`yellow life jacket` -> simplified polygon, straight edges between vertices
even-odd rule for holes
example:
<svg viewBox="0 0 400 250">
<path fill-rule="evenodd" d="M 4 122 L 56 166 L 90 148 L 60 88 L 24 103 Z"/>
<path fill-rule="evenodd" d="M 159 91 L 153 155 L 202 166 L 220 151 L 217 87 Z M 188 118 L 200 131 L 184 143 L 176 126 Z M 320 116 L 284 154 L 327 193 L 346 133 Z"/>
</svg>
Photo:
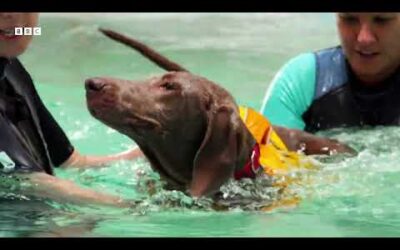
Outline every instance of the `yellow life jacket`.
<svg viewBox="0 0 400 250">
<path fill-rule="evenodd" d="M 251 159 L 251 164 L 257 163 L 261 166 L 265 173 L 269 175 L 284 174 L 295 168 L 312 168 L 313 166 L 312 162 L 308 160 L 300 153 L 288 150 L 285 144 L 274 130 L 269 121 L 262 115 L 251 108 L 240 106 L 240 116 L 243 121 L 253 136 L 256 141 L 255 149 L 254 147 L 252 157 L 256 156 L 258 159 Z M 258 166 L 252 166 L 253 172 L 255 167 L 260 167 Z M 254 154 L 255 150 L 259 153 Z"/>
</svg>

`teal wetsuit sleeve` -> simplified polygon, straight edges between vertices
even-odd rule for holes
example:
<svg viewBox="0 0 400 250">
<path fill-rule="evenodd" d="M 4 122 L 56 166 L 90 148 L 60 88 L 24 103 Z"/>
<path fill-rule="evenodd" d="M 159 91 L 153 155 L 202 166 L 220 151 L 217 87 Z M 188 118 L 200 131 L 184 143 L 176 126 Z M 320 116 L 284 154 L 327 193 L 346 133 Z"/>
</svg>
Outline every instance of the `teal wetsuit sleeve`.
<svg viewBox="0 0 400 250">
<path fill-rule="evenodd" d="M 305 53 L 294 58 L 284 65 L 276 75 L 266 92 L 261 109 L 261 113 L 270 120 L 271 124 L 297 129 L 304 130 L 305 126 L 302 116 L 311 104 L 315 92 L 316 70 L 316 61 L 314 53 Z"/>
</svg>

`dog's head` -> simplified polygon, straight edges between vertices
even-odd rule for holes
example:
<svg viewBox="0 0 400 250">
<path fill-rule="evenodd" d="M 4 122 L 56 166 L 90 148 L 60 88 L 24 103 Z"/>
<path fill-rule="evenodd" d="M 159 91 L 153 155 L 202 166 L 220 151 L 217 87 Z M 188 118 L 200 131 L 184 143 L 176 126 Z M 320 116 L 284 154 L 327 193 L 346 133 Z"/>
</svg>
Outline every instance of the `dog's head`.
<svg viewBox="0 0 400 250">
<path fill-rule="evenodd" d="M 250 153 L 253 139 L 240 118 L 238 108 L 230 94 L 221 87 L 202 77 L 186 72 L 177 72 L 173 71 L 144 81 L 131 81 L 112 78 L 93 78 L 86 80 L 87 104 L 92 115 L 107 125 L 132 138 L 139 146 L 150 162 L 152 166 L 173 189 L 187 190 L 194 196 L 208 195 L 214 192 L 233 175 L 234 170 L 243 166 Z"/>
</svg>

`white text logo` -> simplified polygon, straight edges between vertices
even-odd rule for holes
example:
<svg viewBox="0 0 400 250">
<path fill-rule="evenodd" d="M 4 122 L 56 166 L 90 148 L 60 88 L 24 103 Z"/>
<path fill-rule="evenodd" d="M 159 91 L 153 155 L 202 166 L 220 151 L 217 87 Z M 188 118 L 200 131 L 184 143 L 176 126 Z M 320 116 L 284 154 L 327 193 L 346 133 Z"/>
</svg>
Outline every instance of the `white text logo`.
<svg viewBox="0 0 400 250">
<path fill-rule="evenodd" d="M 41 27 L 16 27 L 15 30 L 15 35 L 19 36 L 24 35 L 41 35 Z"/>
</svg>

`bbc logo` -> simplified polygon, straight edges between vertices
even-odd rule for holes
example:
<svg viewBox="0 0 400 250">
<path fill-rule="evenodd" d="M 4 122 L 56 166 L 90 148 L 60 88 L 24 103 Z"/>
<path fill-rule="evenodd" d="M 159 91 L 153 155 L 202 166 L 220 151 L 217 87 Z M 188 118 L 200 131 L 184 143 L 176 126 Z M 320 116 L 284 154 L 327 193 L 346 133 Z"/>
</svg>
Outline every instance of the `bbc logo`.
<svg viewBox="0 0 400 250">
<path fill-rule="evenodd" d="M 41 27 L 16 27 L 15 30 L 15 35 L 19 36 L 24 35 L 41 35 Z"/>
</svg>

